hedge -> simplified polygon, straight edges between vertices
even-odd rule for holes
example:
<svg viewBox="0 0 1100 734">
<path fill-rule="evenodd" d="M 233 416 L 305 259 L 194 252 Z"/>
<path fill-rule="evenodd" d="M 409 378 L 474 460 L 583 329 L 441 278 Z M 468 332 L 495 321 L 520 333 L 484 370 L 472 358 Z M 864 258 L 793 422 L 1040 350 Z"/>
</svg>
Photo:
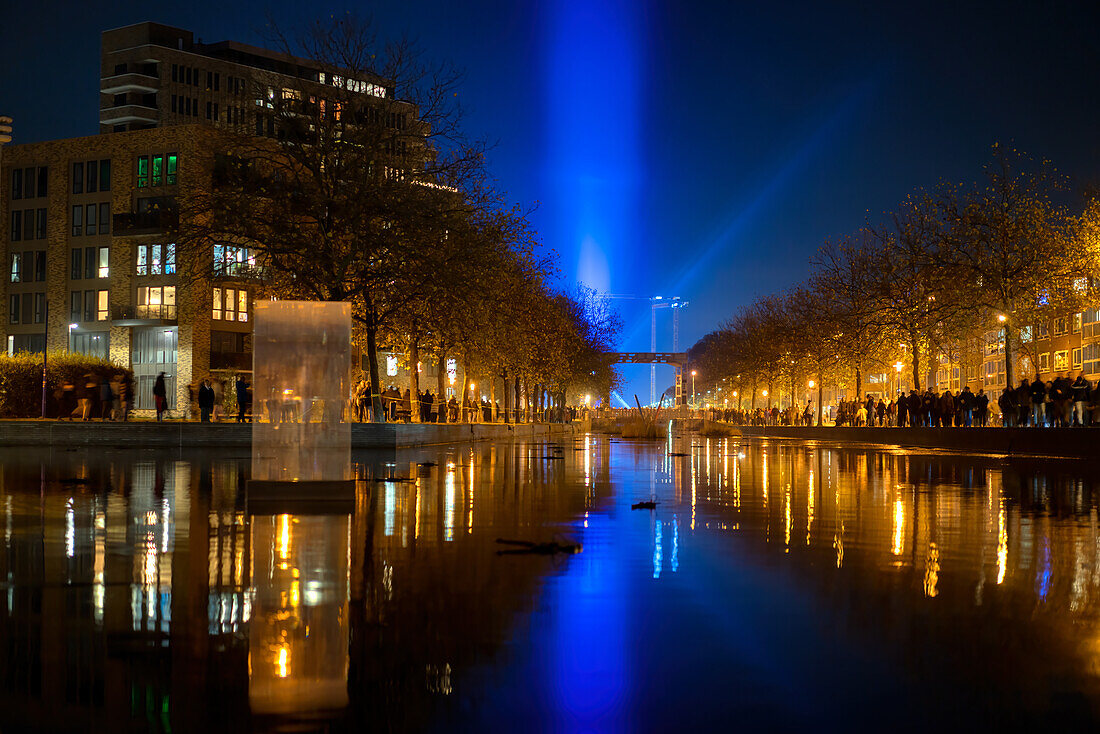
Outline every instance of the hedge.
<svg viewBox="0 0 1100 734">
<path fill-rule="evenodd" d="M 0 418 L 24 418 L 39 417 L 41 413 L 42 383 L 42 354 L 20 352 L 13 355 L 0 354 Z M 85 384 L 87 375 L 92 374 L 99 382 L 110 381 L 119 376 L 128 375 L 132 385 L 133 374 L 130 369 L 121 367 L 108 360 L 82 354 L 60 354 L 50 353 L 47 364 L 47 395 L 46 416 L 53 418 L 57 417 L 61 386 L 67 381 L 78 387 Z"/>
</svg>

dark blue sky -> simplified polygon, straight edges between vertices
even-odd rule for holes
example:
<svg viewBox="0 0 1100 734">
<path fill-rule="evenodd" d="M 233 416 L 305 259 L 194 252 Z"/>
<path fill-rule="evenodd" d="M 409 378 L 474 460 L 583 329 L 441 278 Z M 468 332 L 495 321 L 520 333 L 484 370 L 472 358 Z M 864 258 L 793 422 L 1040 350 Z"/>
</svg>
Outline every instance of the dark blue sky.
<svg viewBox="0 0 1100 734">
<path fill-rule="evenodd" d="M 894 205 L 908 192 L 941 179 L 973 180 L 997 139 L 1050 159 L 1078 184 L 1100 182 L 1100 102 L 1097 95 L 1100 54 L 1092 5 L 1009 2 L 961 8 L 955 3 L 708 3 L 667 0 L 575 0 L 556 2 L 409 0 L 400 3 L 278 2 L 251 5 L 195 1 L 93 2 L 19 3 L 5 9 L 0 32 L 0 111 L 15 118 L 17 143 L 86 134 L 97 130 L 99 32 L 146 19 L 187 27 L 208 43 L 227 38 L 262 45 L 266 13 L 286 28 L 321 15 L 352 9 L 373 14 L 382 34 L 416 37 L 430 58 L 450 60 L 467 71 L 462 95 L 470 133 L 497 142 L 489 161 L 495 176 L 515 201 L 539 204 L 533 217 L 546 245 L 560 253 L 564 279 L 585 278 L 616 294 L 679 295 L 692 301 L 681 320 L 681 349 L 756 295 L 784 288 L 806 275 L 808 257 L 824 238 L 842 235 Z M 624 302 L 624 349 L 649 349 L 649 318 L 642 302 Z M 627 374 L 633 380 L 624 394 L 649 392 L 644 368 Z M 659 349 L 671 348 L 667 311 L 663 312 Z"/>
</svg>

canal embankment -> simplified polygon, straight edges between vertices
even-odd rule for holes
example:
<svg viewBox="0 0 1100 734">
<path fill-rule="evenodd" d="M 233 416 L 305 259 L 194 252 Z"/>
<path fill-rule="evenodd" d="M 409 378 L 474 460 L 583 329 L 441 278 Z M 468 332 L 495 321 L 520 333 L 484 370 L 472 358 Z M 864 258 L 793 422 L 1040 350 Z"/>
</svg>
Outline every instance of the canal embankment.
<svg viewBox="0 0 1100 734">
<path fill-rule="evenodd" d="M 1100 430 L 1088 428 L 887 428 L 814 426 L 741 426 L 741 434 L 746 437 L 753 437 L 888 445 L 909 448 L 922 448 L 986 454 L 1031 455 L 1073 458 L 1100 459 Z"/>
<path fill-rule="evenodd" d="M 102 447 L 127 448 L 251 448 L 252 425 L 226 422 L 206 423 L 180 421 L 80 422 L 41 420 L 0 421 L 0 446 Z M 587 422 L 578 422 L 563 424 L 544 423 L 524 424 L 476 424 L 351 423 L 351 449 L 393 449 L 485 441 L 518 440 L 544 440 L 580 434 L 587 430 Z"/>
</svg>

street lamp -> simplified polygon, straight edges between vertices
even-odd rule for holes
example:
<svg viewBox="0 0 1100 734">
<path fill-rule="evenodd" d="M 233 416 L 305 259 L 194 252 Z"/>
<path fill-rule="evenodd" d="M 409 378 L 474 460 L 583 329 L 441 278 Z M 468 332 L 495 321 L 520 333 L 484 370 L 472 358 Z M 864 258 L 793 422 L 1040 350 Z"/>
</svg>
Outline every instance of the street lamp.
<svg viewBox="0 0 1100 734">
<path fill-rule="evenodd" d="M 695 396 L 695 379 L 697 372 L 694 370 L 691 371 L 692 381 L 692 409 L 694 410 L 696 401 Z"/>
<path fill-rule="evenodd" d="M 67 351 L 71 353 L 72 351 L 72 333 L 74 329 L 78 328 L 78 323 L 70 323 L 68 327 L 68 334 Z"/>
</svg>

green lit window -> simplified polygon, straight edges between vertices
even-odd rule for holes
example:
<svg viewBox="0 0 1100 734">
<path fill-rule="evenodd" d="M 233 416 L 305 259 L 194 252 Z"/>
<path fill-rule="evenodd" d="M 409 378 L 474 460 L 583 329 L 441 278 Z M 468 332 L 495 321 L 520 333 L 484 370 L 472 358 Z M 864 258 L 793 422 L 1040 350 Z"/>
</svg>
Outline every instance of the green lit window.
<svg viewBox="0 0 1100 734">
<path fill-rule="evenodd" d="M 149 156 L 138 156 L 137 188 L 143 188 L 148 187 L 149 183 Z"/>
<path fill-rule="evenodd" d="M 152 158 L 152 185 L 154 187 L 163 185 L 164 163 L 164 155 L 154 155 Z"/>
<path fill-rule="evenodd" d="M 178 154 L 174 153 L 168 153 L 167 158 L 166 183 L 168 185 L 177 185 Z"/>
</svg>

